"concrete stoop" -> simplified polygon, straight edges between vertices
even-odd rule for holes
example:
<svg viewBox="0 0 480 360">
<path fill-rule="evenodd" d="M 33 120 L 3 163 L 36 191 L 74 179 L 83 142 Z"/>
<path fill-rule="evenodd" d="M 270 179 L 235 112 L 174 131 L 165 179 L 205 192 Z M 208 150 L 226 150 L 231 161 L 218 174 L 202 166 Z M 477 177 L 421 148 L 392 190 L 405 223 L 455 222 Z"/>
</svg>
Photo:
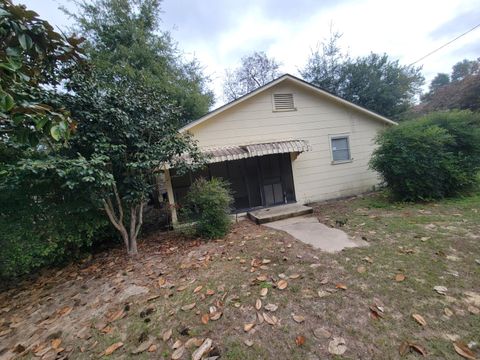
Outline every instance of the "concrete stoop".
<svg viewBox="0 0 480 360">
<path fill-rule="evenodd" d="M 298 204 L 286 204 L 267 208 L 264 208 L 248 212 L 247 215 L 251 220 L 258 224 L 262 224 L 294 217 L 295 217 L 313 213 L 313 209 L 310 207 Z"/>
</svg>

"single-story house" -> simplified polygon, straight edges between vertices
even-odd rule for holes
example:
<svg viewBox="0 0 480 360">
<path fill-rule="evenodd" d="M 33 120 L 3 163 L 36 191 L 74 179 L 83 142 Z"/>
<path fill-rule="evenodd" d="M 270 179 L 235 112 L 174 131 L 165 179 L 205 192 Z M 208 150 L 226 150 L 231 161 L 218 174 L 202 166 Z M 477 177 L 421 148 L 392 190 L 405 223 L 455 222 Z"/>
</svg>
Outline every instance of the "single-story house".
<svg viewBox="0 0 480 360">
<path fill-rule="evenodd" d="M 234 196 L 234 207 L 236 212 L 243 212 L 252 209 L 296 202 L 302 204 L 362 193 L 373 189 L 379 182 L 378 175 L 367 166 L 375 145 L 374 139 L 379 130 L 397 124 L 389 119 L 334 95 L 294 76 L 286 74 L 184 126 L 180 131 L 191 133 L 202 151 L 209 155 L 209 164 L 204 170 L 193 174 L 177 175 L 174 169 L 166 170 L 165 175 L 168 198 L 171 205 L 179 204 L 196 177 L 222 177 L 230 183 Z M 176 222 L 176 213 L 171 216 Z"/>
</svg>

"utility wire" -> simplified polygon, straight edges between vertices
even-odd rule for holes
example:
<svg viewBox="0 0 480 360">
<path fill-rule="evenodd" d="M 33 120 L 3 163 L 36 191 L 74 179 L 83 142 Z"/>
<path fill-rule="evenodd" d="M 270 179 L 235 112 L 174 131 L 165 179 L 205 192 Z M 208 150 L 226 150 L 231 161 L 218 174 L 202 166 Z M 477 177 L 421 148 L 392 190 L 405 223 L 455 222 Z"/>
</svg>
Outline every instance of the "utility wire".
<svg viewBox="0 0 480 360">
<path fill-rule="evenodd" d="M 440 50 L 445 47 L 449 45 L 460 38 L 471 32 L 477 28 L 480 27 L 480 24 L 477 24 L 477 25 L 453 39 L 427 54 L 417 60 L 409 65 L 410 66 L 411 66 L 423 60 L 429 56 Z"/>
</svg>

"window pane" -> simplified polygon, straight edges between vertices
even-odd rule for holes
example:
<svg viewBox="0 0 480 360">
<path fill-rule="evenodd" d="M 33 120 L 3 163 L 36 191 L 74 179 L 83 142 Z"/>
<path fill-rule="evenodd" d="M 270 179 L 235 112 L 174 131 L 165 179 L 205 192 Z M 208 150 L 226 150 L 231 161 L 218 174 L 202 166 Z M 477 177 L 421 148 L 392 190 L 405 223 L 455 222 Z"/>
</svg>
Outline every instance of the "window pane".
<svg viewBox="0 0 480 360">
<path fill-rule="evenodd" d="M 339 161 L 350 160 L 349 154 L 349 150 L 347 149 L 343 150 L 334 150 L 333 153 L 333 160 L 335 161 Z"/>
<path fill-rule="evenodd" d="M 343 150 L 348 149 L 348 139 L 346 138 L 335 138 L 337 139 L 332 139 L 332 150 Z"/>
</svg>

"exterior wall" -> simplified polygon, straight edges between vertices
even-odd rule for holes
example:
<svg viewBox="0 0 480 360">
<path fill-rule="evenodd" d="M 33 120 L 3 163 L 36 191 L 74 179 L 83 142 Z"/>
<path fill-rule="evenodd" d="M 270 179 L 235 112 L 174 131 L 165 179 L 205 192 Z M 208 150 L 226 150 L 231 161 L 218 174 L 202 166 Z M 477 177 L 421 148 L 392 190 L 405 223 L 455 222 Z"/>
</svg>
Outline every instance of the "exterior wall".
<svg viewBox="0 0 480 360">
<path fill-rule="evenodd" d="M 313 150 L 292 157 L 292 165 L 297 202 L 305 203 L 361 193 L 372 189 L 378 182 L 378 178 L 374 172 L 368 169 L 368 162 L 374 147 L 373 141 L 377 132 L 388 125 L 363 113 L 345 106 L 287 80 L 256 95 L 202 123 L 195 126 L 189 130 L 201 147 L 233 145 L 295 139 L 307 140 Z M 349 136 L 352 161 L 347 163 L 333 164 L 330 146 L 330 136 L 345 134 Z M 293 93 L 296 111 L 280 112 L 272 112 L 272 93 Z"/>
</svg>

